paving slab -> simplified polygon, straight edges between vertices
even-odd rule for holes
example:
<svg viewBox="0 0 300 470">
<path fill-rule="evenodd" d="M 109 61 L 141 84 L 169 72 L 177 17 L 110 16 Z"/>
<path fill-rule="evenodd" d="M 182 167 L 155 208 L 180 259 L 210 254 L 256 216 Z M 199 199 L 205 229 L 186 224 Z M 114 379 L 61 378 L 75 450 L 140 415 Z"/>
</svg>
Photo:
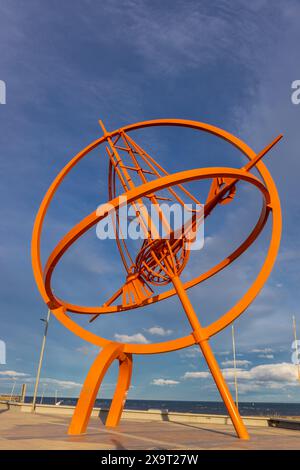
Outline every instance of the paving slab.
<svg viewBox="0 0 300 470">
<path fill-rule="evenodd" d="M 83 449 L 100 450 L 128 450 L 132 449 L 153 450 L 213 449 L 220 450 L 232 449 L 236 450 L 281 449 L 300 450 L 300 431 L 296 430 L 267 427 L 249 427 L 250 441 L 239 440 L 236 436 L 233 427 L 229 425 L 204 425 L 166 422 L 123 420 L 117 428 L 106 428 L 99 418 L 92 418 L 86 434 L 78 436 L 67 436 L 67 430 L 71 417 L 40 414 L 18 413 L 0 410 L 0 449 L 15 450 L 39 450 L 79 450 Z"/>
</svg>

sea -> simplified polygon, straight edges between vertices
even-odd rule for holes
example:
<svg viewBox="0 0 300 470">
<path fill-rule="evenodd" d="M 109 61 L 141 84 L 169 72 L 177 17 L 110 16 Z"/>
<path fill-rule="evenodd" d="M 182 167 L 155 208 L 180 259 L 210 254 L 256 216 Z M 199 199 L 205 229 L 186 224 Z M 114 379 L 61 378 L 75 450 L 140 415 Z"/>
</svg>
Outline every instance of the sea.
<svg viewBox="0 0 300 470">
<path fill-rule="evenodd" d="M 227 414 L 226 409 L 223 403 L 218 401 L 188 401 L 154 400 L 140 400 L 128 399 L 125 405 L 125 409 L 132 410 L 159 410 L 164 411 L 203 414 Z M 251 402 L 240 402 L 238 406 L 240 414 L 243 416 L 300 416 L 300 403 L 285 403 Z M 56 399 L 62 405 L 66 405 L 75 406 L 78 398 L 57 397 L 57 399 L 53 397 L 37 397 L 37 404 L 41 403 L 46 404 L 55 404 Z M 97 399 L 95 403 L 95 407 L 104 408 L 109 408 L 111 401 L 110 399 Z M 26 402 L 31 402 L 33 397 L 26 397 Z"/>
</svg>

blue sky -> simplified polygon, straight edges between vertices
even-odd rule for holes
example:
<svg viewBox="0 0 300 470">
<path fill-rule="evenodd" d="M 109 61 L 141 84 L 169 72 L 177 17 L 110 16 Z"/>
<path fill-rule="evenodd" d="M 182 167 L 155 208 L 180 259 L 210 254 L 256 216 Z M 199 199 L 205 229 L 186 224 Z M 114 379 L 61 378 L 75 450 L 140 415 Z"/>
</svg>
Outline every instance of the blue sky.
<svg viewBox="0 0 300 470">
<path fill-rule="evenodd" d="M 271 2 L 261 0 L 232 2 L 226 1 L 79 1 L 51 2 L 2 0 L 0 4 L 0 77 L 7 85 L 7 104 L 0 105 L 1 185 L 1 229 L 0 338 L 7 344 L 7 363 L 0 366 L 0 392 L 10 391 L 14 380 L 28 383 L 28 393 L 32 393 L 43 327 L 39 319 L 47 313 L 35 285 L 30 262 L 30 241 L 34 217 L 45 191 L 58 172 L 73 155 L 101 134 L 97 119 L 102 118 L 109 130 L 137 121 L 159 118 L 185 118 L 207 122 L 221 127 L 245 140 L 257 152 L 282 131 L 284 139 L 265 160 L 278 187 L 282 203 L 284 225 L 281 249 L 274 271 L 259 297 L 235 323 L 241 400 L 299 402 L 300 390 L 295 378 L 295 367 L 291 364 L 292 314 L 296 316 L 300 329 L 300 313 L 298 305 L 299 226 L 300 222 L 298 191 L 300 165 L 298 151 L 300 107 L 291 103 L 291 82 L 299 78 L 299 32 L 300 4 L 294 0 Z M 188 350 L 163 355 L 135 357 L 133 379 L 129 398 L 201 400 L 219 399 L 202 357 L 194 347 Z M 100 242 L 92 232 L 75 245 L 59 267 L 54 282 L 55 290 L 74 302 L 101 303 L 123 279 L 120 262 L 112 242 Z M 107 162 L 103 152 L 96 151 L 73 171 L 60 189 L 47 216 L 43 241 L 44 258 L 67 230 L 107 199 Z M 184 130 L 176 133 L 163 129 L 136 133 L 136 140 L 171 172 L 200 166 L 219 165 L 240 166 L 244 160 L 233 150 L 209 137 Z M 47 393 L 76 396 L 97 350 L 74 336 L 51 318 L 42 378 Z M 192 291 L 191 298 L 202 322 L 206 324 L 232 306 L 250 284 L 259 268 L 270 234 L 267 226 L 266 231 L 249 251 L 227 271 Z M 151 342 L 178 337 L 190 331 L 176 298 L 151 308 L 99 319 L 91 328 L 109 338 L 138 335 L 138 340 Z M 206 226 L 205 248 L 195 255 L 194 264 L 188 267 L 187 275 L 204 270 L 242 240 L 257 215 L 259 201 L 255 194 L 242 187 L 239 201 L 217 212 Z M 229 328 L 212 339 L 211 344 L 232 388 L 232 362 L 231 333 Z M 114 366 L 106 377 L 101 396 L 110 397 L 113 391 L 117 370 Z"/>
</svg>

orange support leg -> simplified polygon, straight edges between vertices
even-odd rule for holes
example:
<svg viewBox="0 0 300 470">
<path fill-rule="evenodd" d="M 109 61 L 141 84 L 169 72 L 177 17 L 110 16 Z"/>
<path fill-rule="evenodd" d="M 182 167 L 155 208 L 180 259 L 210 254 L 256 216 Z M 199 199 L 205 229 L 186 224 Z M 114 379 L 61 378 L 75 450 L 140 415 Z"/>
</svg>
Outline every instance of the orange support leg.
<svg viewBox="0 0 300 470">
<path fill-rule="evenodd" d="M 132 354 L 125 354 L 125 359 L 119 357 L 119 373 L 117 385 L 106 421 L 105 425 L 111 427 L 116 427 L 119 423 L 123 409 L 125 403 L 128 390 L 130 386 L 131 377 L 132 373 Z"/>
<path fill-rule="evenodd" d="M 195 338 L 200 347 L 222 398 L 232 421 L 234 427 L 239 438 L 244 439 L 249 439 L 249 435 L 236 406 L 221 371 L 206 337 L 205 336 L 201 325 L 180 279 L 178 276 L 173 276 L 172 281 L 174 286 L 193 329 Z"/>
<path fill-rule="evenodd" d="M 108 369 L 114 360 L 121 356 L 124 345 L 112 342 L 101 351 L 94 361 L 89 371 L 80 394 L 68 431 L 68 435 L 75 435 L 85 433 L 90 417 L 98 392 L 101 383 Z"/>
</svg>

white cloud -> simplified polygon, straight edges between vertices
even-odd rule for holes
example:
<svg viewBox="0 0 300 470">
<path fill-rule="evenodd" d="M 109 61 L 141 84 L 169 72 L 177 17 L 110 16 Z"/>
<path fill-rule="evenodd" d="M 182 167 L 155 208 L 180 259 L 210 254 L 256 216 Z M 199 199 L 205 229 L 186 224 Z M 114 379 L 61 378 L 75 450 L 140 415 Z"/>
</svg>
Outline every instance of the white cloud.
<svg viewBox="0 0 300 470">
<path fill-rule="evenodd" d="M 227 350 L 228 351 L 224 351 L 216 352 L 217 355 L 222 356 L 226 356 L 230 354 L 231 354 L 231 352 Z"/>
<path fill-rule="evenodd" d="M 188 3 L 174 2 L 173 8 L 162 8 L 156 9 L 144 2 L 133 2 L 134 7 L 125 10 L 120 2 L 113 1 L 108 3 L 103 11 L 115 20 L 119 26 L 116 30 L 117 38 L 122 40 L 124 44 L 129 44 L 134 51 L 141 56 L 147 68 L 151 66 L 153 71 L 176 73 L 190 68 L 194 69 L 202 65 L 217 61 L 227 55 L 229 61 L 246 63 L 248 67 L 252 67 L 261 56 L 261 48 L 256 50 L 261 26 L 266 27 L 265 15 L 260 13 L 260 23 L 257 22 L 257 13 L 252 5 L 246 7 L 239 3 L 242 14 L 237 15 L 233 14 L 234 10 L 226 1 L 218 13 L 212 15 L 211 8 L 196 2 Z M 130 24 L 131 28 L 126 30 L 126 35 L 121 25 L 124 22 Z M 257 52 L 255 55 L 251 53 L 253 49 Z M 236 44 L 241 45 L 237 49 Z"/>
<path fill-rule="evenodd" d="M 5 371 L 1 371 L 0 374 L 2 376 L 13 378 L 26 377 L 30 374 L 22 373 L 23 372 L 18 372 L 11 370 L 7 370 Z"/>
<path fill-rule="evenodd" d="M 239 367 L 245 367 L 251 364 L 251 361 L 245 360 L 236 360 L 236 366 Z M 221 363 L 223 367 L 224 366 L 234 366 L 234 361 L 232 360 L 226 360 Z"/>
<path fill-rule="evenodd" d="M 151 384 L 160 386 L 175 385 L 179 384 L 180 382 L 176 380 L 168 379 L 158 378 L 160 379 L 153 379 L 153 382 L 152 380 Z"/>
<path fill-rule="evenodd" d="M 252 387 L 257 388 L 262 387 L 266 388 L 279 389 L 289 386 L 297 386 L 297 373 L 295 365 L 288 363 L 278 363 L 276 364 L 264 364 L 256 366 L 248 370 L 240 369 L 236 369 L 237 377 L 239 381 L 248 381 L 252 383 Z M 223 369 L 224 377 L 229 380 L 233 380 L 235 372 L 233 368 Z"/>
<path fill-rule="evenodd" d="M 239 391 L 242 393 L 254 391 L 266 392 L 268 390 L 281 390 L 287 387 L 293 387 L 298 385 L 297 371 L 295 365 L 288 363 L 279 363 L 275 364 L 264 364 L 253 367 L 251 369 L 247 370 L 240 368 L 226 368 L 222 370 L 225 379 L 228 381 L 229 385 L 233 385 L 234 376 L 237 375 Z M 186 379 L 206 379 L 211 377 L 210 372 L 201 371 L 193 372 L 187 371 L 182 378 Z"/>
<path fill-rule="evenodd" d="M 205 371 L 198 371 L 196 372 L 186 372 L 183 377 L 185 379 L 202 378 L 208 378 L 210 375 L 210 373 Z"/>
<path fill-rule="evenodd" d="M 172 332 L 172 330 L 170 329 L 164 329 L 163 327 L 157 326 L 155 326 L 150 328 L 146 330 L 144 331 L 146 331 L 153 335 L 163 336 L 167 336 L 171 334 Z"/>
<path fill-rule="evenodd" d="M 145 338 L 145 337 L 143 334 L 139 333 L 133 335 L 119 334 L 117 333 L 113 336 L 115 337 L 117 341 L 127 343 L 133 342 L 134 343 L 139 343 L 146 344 L 150 342 Z"/>
<path fill-rule="evenodd" d="M 180 351 L 180 353 L 182 357 L 191 358 L 197 357 L 201 352 L 200 348 L 198 346 L 194 346 Z"/>
<path fill-rule="evenodd" d="M 96 351 L 100 349 L 95 346 L 81 346 L 77 348 L 76 347 L 76 351 L 84 355 L 91 355 L 95 354 Z"/>
<path fill-rule="evenodd" d="M 82 387 L 82 384 L 74 381 L 70 381 L 57 379 L 53 378 L 46 378 L 40 378 L 40 383 L 43 384 L 56 387 L 59 389 L 71 389 L 75 388 Z M 36 377 L 33 377 L 28 374 L 11 370 L 1 371 L 0 376 L 4 376 L 0 380 L 4 380 L 4 377 L 9 379 L 20 380 L 25 383 L 30 384 L 35 383 Z"/>
<path fill-rule="evenodd" d="M 61 389 L 71 389 L 75 388 L 82 387 L 82 384 L 77 382 L 72 381 L 68 381 L 50 378 L 42 378 L 40 381 L 41 383 L 46 385 L 58 387 L 56 388 Z"/>
<path fill-rule="evenodd" d="M 272 354 L 259 354 L 258 357 L 261 358 L 270 359 L 274 359 L 274 355 Z"/>
<path fill-rule="evenodd" d="M 264 354 L 273 353 L 274 351 L 274 350 L 270 348 L 265 348 L 261 349 L 259 348 L 255 348 L 257 349 L 253 349 L 249 352 L 254 353 L 259 353 Z"/>
</svg>

